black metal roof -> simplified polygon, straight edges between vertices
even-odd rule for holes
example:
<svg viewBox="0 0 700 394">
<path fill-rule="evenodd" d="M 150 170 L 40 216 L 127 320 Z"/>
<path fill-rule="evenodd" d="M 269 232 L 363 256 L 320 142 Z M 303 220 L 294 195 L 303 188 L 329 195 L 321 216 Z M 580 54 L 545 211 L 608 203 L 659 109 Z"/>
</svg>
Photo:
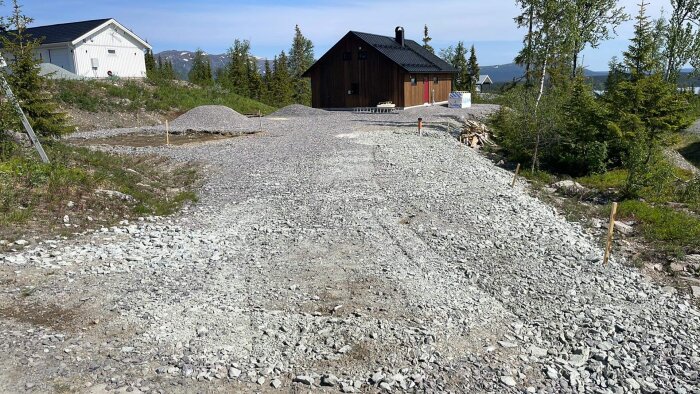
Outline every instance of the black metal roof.
<svg viewBox="0 0 700 394">
<path fill-rule="evenodd" d="M 350 31 L 347 35 L 353 35 L 373 47 L 389 59 L 410 73 L 455 73 L 458 71 L 454 67 L 412 40 L 405 39 L 403 47 L 392 37 L 354 31 Z M 306 71 L 305 75 L 323 59 L 324 55 Z"/>
<path fill-rule="evenodd" d="M 374 34 L 351 31 L 351 33 L 375 48 L 394 62 L 409 72 L 414 73 L 453 73 L 458 72 L 454 67 L 412 40 L 404 39 L 405 46 L 401 46 L 393 37 L 383 36 Z"/>
<path fill-rule="evenodd" d="M 42 44 L 46 44 L 71 42 L 98 27 L 111 19 L 101 19 L 68 23 L 50 25 L 27 28 L 26 33 L 35 39 L 42 39 Z"/>
</svg>

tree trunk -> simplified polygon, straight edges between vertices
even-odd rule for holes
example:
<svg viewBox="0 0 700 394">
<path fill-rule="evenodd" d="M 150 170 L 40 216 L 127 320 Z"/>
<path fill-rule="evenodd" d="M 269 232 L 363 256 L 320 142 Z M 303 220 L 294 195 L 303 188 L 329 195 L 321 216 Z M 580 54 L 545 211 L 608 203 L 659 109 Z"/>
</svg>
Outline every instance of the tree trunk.
<svg viewBox="0 0 700 394">
<path fill-rule="evenodd" d="M 532 37 L 533 27 L 534 9 L 534 5 L 531 5 L 529 11 L 529 15 L 528 40 L 526 57 L 526 86 L 531 86 L 531 73 L 532 51 Z"/>
<path fill-rule="evenodd" d="M 536 128 L 536 142 L 533 155 L 532 166 L 531 170 L 534 174 L 538 161 L 539 147 L 541 140 L 541 131 L 538 125 L 537 118 L 538 120 L 538 111 L 541 100 L 543 96 L 548 62 L 548 48 L 546 48 L 544 54 L 544 60 L 543 62 L 538 96 L 535 104 L 534 115 L 534 119 Z"/>
</svg>

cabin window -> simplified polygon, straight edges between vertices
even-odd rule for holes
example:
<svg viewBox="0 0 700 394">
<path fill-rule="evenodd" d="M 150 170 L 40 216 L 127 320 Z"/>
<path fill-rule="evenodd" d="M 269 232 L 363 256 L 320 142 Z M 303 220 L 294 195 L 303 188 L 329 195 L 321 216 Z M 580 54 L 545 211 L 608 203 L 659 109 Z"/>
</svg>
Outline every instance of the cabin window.
<svg viewBox="0 0 700 394">
<path fill-rule="evenodd" d="M 358 59 L 361 60 L 366 60 L 368 55 L 367 52 L 368 51 L 359 51 L 358 54 Z"/>
<path fill-rule="evenodd" d="M 108 49 L 108 54 L 111 55 L 116 55 L 116 50 L 114 49 Z"/>
<path fill-rule="evenodd" d="M 348 92 L 349 95 L 359 95 L 359 83 L 351 83 L 351 86 L 349 91 Z"/>
<path fill-rule="evenodd" d="M 411 85 L 413 86 L 417 86 L 417 78 L 415 76 L 411 76 L 410 79 Z"/>
<path fill-rule="evenodd" d="M 352 53 L 350 52 L 344 52 L 343 55 L 343 59 L 344 61 L 348 61 L 352 60 Z"/>
<path fill-rule="evenodd" d="M 433 83 L 435 84 L 439 84 L 439 79 L 436 75 L 433 79 Z"/>
</svg>

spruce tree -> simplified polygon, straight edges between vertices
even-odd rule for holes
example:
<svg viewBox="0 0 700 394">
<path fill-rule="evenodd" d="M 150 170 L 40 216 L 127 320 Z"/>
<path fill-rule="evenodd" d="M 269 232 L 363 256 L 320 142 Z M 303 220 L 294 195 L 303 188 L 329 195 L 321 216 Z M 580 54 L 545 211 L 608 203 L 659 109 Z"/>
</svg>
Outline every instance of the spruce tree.
<svg viewBox="0 0 700 394">
<path fill-rule="evenodd" d="M 250 42 L 246 40 L 242 40 L 236 39 L 233 46 L 227 51 L 228 62 L 226 69 L 226 79 L 224 86 L 228 87 L 232 91 L 237 94 L 248 97 L 250 96 L 249 78 L 250 58 Z"/>
<path fill-rule="evenodd" d="M 26 31 L 26 25 L 32 22 L 32 19 L 23 14 L 17 0 L 13 0 L 13 10 L 11 15 L 8 19 L 8 26 L 10 30 L 0 36 L 0 44 L 3 48 L 3 54 L 7 61 L 9 70 L 3 69 L 4 76 L 11 87 L 15 96 L 29 121 L 37 134 L 41 136 L 57 136 L 71 132 L 75 129 L 69 126 L 66 115 L 60 112 L 56 104 L 47 90 L 48 81 L 40 75 L 39 61 L 35 56 L 35 52 L 41 43 L 40 39 L 29 36 Z M 13 116 L 9 122 L 15 130 L 21 130 L 21 126 L 18 116 Z"/>
<path fill-rule="evenodd" d="M 468 91 L 470 87 L 470 78 L 469 74 L 466 54 L 467 52 L 464 42 L 460 41 L 455 48 L 454 53 L 452 56 L 452 65 L 456 68 L 457 72 L 455 75 L 454 85 L 454 90 L 461 91 Z"/>
<path fill-rule="evenodd" d="M 628 173 L 624 192 L 629 196 L 637 196 L 641 189 L 662 181 L 671 174 L 660 171 L 668 167 L 663 159 L 662 148 L 670 142 L 672 134 L 679 131 L 689 123 L 686 114 L 688 105 L 683 96 L 678 93 L 675 85 L 664 81 L 662 71 L 659 65 L 651 25 L 646 14 L 646 3 L 642 2 L 630 47 L 624 54 L 624 63 L 628 70 L 628 79 L 616 83 L 613 89 L 606 92 L 606 101 L 610 108 L 610 120 L 607 127 L 616 134 L 623 162 Z"/>
<path fill-rule="evenodd" d="M 201 49 L 197 49 L 192 60 L 192 68 L 188 74 L 189 81 L 200 86 L 208 86 L 213 83 L 210 60 L 206 54 Z"/>
<path fill-rule="evenodd" d="M 627 51 L 624 52 L 624 64 L 628 69 L 633 79 L 638 79 L 645 75 L 648 75 L 659 70 L 657 49 L 653 34 L 652 23 L 646 13 L 646 6 L 649 4 L 642 0 L 639 6 L 639 12 L 635 19 L 634 37 L 631 39 L 631 43 Z"/>
<path fill-rule="evenodd" d="M 312 42 L 303 35 L 298 25 L 295 25 L 295 34 L 289 55 L 288 62 L 289 73 L 292 83 L 292 96 L 293 102 L 305 105 L 311 105 L 311 87 L 310 80 L 301 76 L 314 63 L 314 47 Z"/>
<path fill-rule="evenodd" d="M 274 62 L 274 67 L 271 96 L 277 106 L 285 106 L 293 103 L 293 85 L 291 77 L 289 74 L 289 62 L 286 53 L 283 51 L 277 56 Z"/>
<path fill-rule="evenodd" d="M 476 93 L 476 85 L 479 79 L 480 75 L 480 69 L 477 58 L 474 45 L 472 45 L 470 51 L 470 56 L 468 61 L 467 70 L 469 77 L 469 89 L 474 96 Z"/>
<path fill-rule="evenodd" d="M 432 53 L 435 53 L 434 48 L 430 45 L 429 44 L 432 39 L 429 35 L 429 29 L 427 25 L 428 24 L 424 25 L 424 36 L 422 40 L 423 42 L 423 47 L 427 50 Z"/>
<path fill-rule="evenodd" d="M 272 105 L 273 101 L 272 96 L 273 73 L 269 59 L 265 59 L 264 74 L 262 77 L 263 81 L 262 96 L 262 102 Z"/>
<path fill-rule="evenodd" d="M 157 77 L 158 73 L 158 69 L 157 67 L 156 60 L 153 53 L 150 49 L 147 49 L 145 55 L 145 64 L 147 76 L 149 79 L 153 79 Z"/>
</svg>

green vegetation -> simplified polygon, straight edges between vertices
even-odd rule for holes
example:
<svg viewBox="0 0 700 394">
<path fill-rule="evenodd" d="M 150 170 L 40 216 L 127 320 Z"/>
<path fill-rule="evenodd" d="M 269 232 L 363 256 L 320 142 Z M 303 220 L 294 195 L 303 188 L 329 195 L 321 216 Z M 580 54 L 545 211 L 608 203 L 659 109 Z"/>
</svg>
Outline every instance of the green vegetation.
<svg viewBox="0 0 700 394">
<path fill-rule="evenodd" d="M 217 86 L 200 87 L 192 86 L 181 81 L 161 80 L 135 81 L 81 81 L 63 80 L 53 81 L 54 96 L 57 101 L 79 109 L 92 112 L 105 111 L 109 112 L 120 111 L 134 111 L 144 107 L 148 111 L 171 112 L 183 112 L 201 105 L 225 105 L 241 113 L 256 113 L 260 111 L 265 114 L 273 112 L 275 108 L 236 94 Z"/>
<path fill-rule="evenodd" d="M 193 191 L 196 179 L 196 171 L 192 166 L 174 165 L 159 157 L 114 155 L 53 142 L 44 144 L 52 164 L 41 163 L 31 152 L 17 147 L 5 149 L 0 161 L 0 239 L 11 238 L 28 227 L 37 232 L 55 231 L 64 227 L 63 215 L 69 215 L 70 224 L 77 224 L 79 229 L 113 224 L 122 219 L 151 215 L 167 215 L 173 213 L 185 202 L 197 199 Z M 112 192 L 124 193 L 119 196 Z"/>
<path fill-rule="evenodd" d="M 700 219 L 696 216 L 664 206 L 655 206 L 646 202 L 630 200 L 621 202 L 618 209 L 618 217 L 636 220 L 641 223 L 641 230 L 644 236 L 662 250 L 676 254 L 681 254 L 700 250 Z"/>
<path fill-rule="evenodd" d="M 700 116 L 700 99 L 692 95 L 678 92 L 676 82 L 679 68 L 695 57 L 692 42 L 700 43 L 700 35 L 695 27 L 680 28 L 688 23 L 700 22 L 699 2 L 672 2 L 672 21 L 652 21 L 646 15 L 646 3 L 641 3 L 630 44 L 621 61 L 612 60 L 603 97 L 596 97 L 578 65 L 578 55 L 587 46 L 595 47 L 602 41 L 610 38 L 618 25 L 629 18 L 614 0 L 518 0 L 523 12 L 515 22 L 527 31 L 523 40 L 523 49 L 515 60 L 525 68 L 524 83 L 511 85 L 499 98 L 503 106 L 493 118 L 494 135 L 506 156 L 512 161 L 529 164 L 530 169 L 522 174 L 538 185 L 553 183 L 556 179 L 575 177 L 576 181 L 595 190 L 578 197 L 590 201 L 621 200 L 619 218 L 632 219 L 639 223 L 639 231 L 662 256 L 700 252 L 700 178 L 689 171 L 675 168 L 665 152 L 673 146 L 692 163 L 700 163 L 700 137 L 681 134 L 682 130 Z M 601 205 L 582 203 L 563 207 L 576 216 L 583 212 L 604 216 Z M 688 13 L 687 7 L 696 11 Z"/>
<path fill-rule="evenodd" d="M 206 54 L 201 49 L 197 49 L 192 60 L 192 67 L 188 75 L 189 81 L 200 86 L 209 86 L 213 84 L 213 79 L 210 60 Z"/>
<path fill-rule="evenodd" d="M 423 48 L 430 52 L 431 53 L 435 54 L 435 49 L 429 44 L 432 40 L 429 33 L 429 29 L 426 23 L 424 26 L 424 35 L 422 39 L 423 44 Z"/>
<path fill-rule="evenodd" d="M 35 51 L 41 43 L 41 39 L 34 38 L 26 34 L 26 25 L 32 22 L 32 19 L 22 14 L 21 6 L 14 0 L 12 6 L 13 11 L 6 24 L 5 19 L 0 19 L 0 28 L 8 33 L 0 35 L 0 45 L 3 49 L 3 55 L 8 61 L 8 67 L 2 69 L 2 76 L 10 85 L 27 118 L 37 134 L 45 136 L 56 136 L 75 130 L 68 125 L 65 115 L 58 112 L 56 106 L 47 90 L 46 80 L 40 76 L 38 67 L 39 61 L 35 56 Z M 2 100 L 0 111 L 2 113 L 1 130 L 21 128 L 20 118 L 15 115 L 11 100 Z M 5 134 L 0 130 L 0 143 L 5 138 Z"/>
</svg>

